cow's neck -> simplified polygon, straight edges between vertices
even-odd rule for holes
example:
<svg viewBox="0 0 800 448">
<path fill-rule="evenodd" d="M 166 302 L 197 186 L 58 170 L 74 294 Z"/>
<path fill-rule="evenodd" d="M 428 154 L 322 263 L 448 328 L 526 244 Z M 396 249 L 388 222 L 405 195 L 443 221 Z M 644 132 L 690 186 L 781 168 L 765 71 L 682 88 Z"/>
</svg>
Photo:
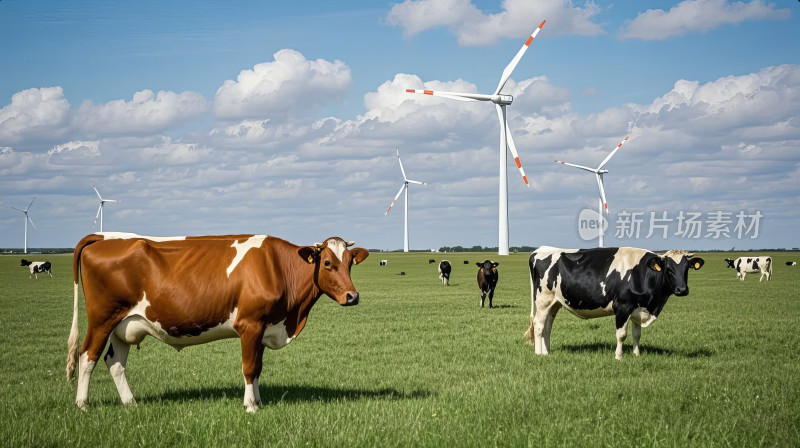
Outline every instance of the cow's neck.
<svg viewBox="0 0 800 448">
<path fill-rule="evenodd" d="M 286 297 L 287 307 L 286 326 L 289 336 L 297 336 L 305 325 L 310 310 L 322 294 L 315 280 L 315 272 L 319 264 L 310 264 L 299 257 L 289 257 L 284 268 L 284 278 L 286 282 Z"/>
</svg>

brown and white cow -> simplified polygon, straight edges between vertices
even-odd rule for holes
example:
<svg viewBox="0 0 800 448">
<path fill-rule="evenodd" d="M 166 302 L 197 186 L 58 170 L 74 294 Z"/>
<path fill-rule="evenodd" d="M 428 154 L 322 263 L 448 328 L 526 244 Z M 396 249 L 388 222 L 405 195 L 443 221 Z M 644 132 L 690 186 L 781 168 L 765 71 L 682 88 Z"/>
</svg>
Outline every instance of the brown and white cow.
<svg viewBox="0 0 800 448">
<path fill-rule="evenodd" d="M 127 383 L 125 371 L 129 349 L 150 335 L 177 349 L 227 338 L 241 339 L 242 369 L 245 383 L 244 406 L 247 412 L 255 412 L 260 404 L 258 380 L 261 373 L 264 348 L 279 349 L 290 343 L 304 328 L 311 308 L 323 293 L 344 306 L 359 304 L 359 296 L 350 277 L 351 267 L 367 258 L 368 250 L 361 248 L 348 249 L 353 243 L 334 237 L 312 246 L 298 246 L 277 238 L 264 235 L 243 235 L 188 237 L 151 237 L 118 233 L 99 233 L 86 236 L 76 246 L 73 262 L 74 288 L 74 310 L 68 350 L 67 379 L 71 380 L 78 362 L 77 407 L 86 410 L 90 376 L 106 344 L 110 340 L 109 348 L 104 358 L 124 404 L 135 404 L 134 398 Z M 79 276 L 82 281 L 88 319 L 88 330 L 82 346 L 78 349 L 78 312 Z"/>
</svg>

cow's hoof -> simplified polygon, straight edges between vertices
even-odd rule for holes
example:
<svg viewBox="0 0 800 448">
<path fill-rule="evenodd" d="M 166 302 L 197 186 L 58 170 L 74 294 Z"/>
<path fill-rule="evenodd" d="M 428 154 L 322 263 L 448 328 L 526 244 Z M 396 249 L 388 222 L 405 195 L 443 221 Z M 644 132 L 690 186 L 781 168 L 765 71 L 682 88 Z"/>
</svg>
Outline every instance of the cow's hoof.
<svg viewBox="0 0 800 448">
<path fill-rule="evenodd" d="M 253 403 L 250 403 L 245 405 L 245 409 L 247 413 L 254 414 L 257 412 L 258 408 L 258 406 Z"/>
<path fill-rule="evenodd" d="M 125 406 L 136 406 L 137 404 L 135 400 L 136 399 L 131 398 L 131 399 L 127 401 L 123 401 L 122 404 Z"/>
<path fill-rule="evenodd" d="M 85 412 L 87 411 L 88 407 L 88 402 L 85 400 L 79 400 L 75 402 L 77 403 L 76 404 L 79 409 Z"/>
</svg>

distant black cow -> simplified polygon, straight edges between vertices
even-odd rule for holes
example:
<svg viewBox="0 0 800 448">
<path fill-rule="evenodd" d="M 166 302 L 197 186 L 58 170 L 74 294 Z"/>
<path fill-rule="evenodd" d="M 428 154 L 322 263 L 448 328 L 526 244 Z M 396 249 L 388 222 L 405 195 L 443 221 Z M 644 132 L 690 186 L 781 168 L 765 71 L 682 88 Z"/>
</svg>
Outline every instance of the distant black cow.
<svg viewBox="0 0 800 448">
<path fill-rule="evenodd" d="M 737 278 L 742 281 L 743 281 L 747 272 L 761 272 L 760 282 L 765 278 L 769 281 L 771 280 L 772 272 L 772 261 L 771 257 L 760 256 L 762 257 L 741 257 L 734 260 L 726 258 L 727 267 L 735 269 L 737 272 Z"/>
<path fill-rule="evenodd" d="M 495 288 L 499 277 L 497 269 L 499 263 L 486 260 L 483 262 L 477 262 L 476 264 L 479 268 L 477 275 L 477 280 L 481 295 L 480 306 L 484 308 L 485 299 L 488 294 L 489 302 L 489 308 L 493 307 L 492 301 Z"/>
<path fill-rule="evenodd" d="M 428 262 L 430 264 L 435 263 L 435 259 L 429 259 Z"/>
<path fill-rule="evenodd" d="M 627 334 L 628 321 L 632 322 L 633 354 L 638 357 L 641 328 L 649 326 L 657 318 L 671 295 L 686 296 L 689 292 L 687 281 L 689 269 L 697 270 L 704 264 L 704 260 L 684 251 L 671 250 L 661 255 L 642 249 L 629 248 L 561 249 L 543 246 L 532 252 L 529 261 L 532 305 L 530 319 L 530 327 L 525 334 L 526 340 L 534 345 L 536 354 L 546 355 L 550 353 L 550 334 L 556 313 L 563 307 L 580 318 L 586 319 L 614 315 L 616 320 L 616 359 L 622 359 L 622 346 Z"/>
<path fill-rule="evenodd" d="M 448 286 L 451 272 L 451 265 L 448 260 L 444 260 L 440 262 L 438 267 L 439 277 L 443 285 Z"/>
<path fill-rule="evenodd" d="M 469 263 L 469 261 L 468 260 L 464 260 L 463 264 L 464 263 L 466 265 L 470 264 Z"/>
<path fill-rule="evenodd" d="M 34 262 L 23 259 L 21 261 L 21 266 L 28 266 L 30 270 L 30 278 L 38 278 L 38 273 L 43 273 L 47 272 L 52 279 L 51 267 L 51 263 L 47 261 L 42 262 L 40 261 Z"/>
</svg>

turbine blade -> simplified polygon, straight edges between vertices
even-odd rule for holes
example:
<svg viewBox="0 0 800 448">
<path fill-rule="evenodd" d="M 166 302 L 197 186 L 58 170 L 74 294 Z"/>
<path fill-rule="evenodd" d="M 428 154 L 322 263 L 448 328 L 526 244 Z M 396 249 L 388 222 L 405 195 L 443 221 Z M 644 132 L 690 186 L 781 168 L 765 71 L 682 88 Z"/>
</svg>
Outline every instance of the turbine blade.
<svg viewBox="0 0 800 448">
<path fill-rule="evenodd" d="M 597 173 L 597 170 L 584 166 L 570 163 L 558 160 L 555 160 L 556 163 L 558 163 L 569 166 L 581 169 L 595 173 Z"/>
<path fill-rule="evenodd" d="M 596 173 L 596 178 L 599 189 L 600 195 L 605 211 L 606 215 L 610 214 L 608 207 L 604 190 L 603 183 L 601 175 Z"/>
<path fill-rule="evenodd" d="M 506 139 L 509 150 L 510 150 L 519 171 L 526 186 L 530 188 L 530 185 L 519 158 L 508 123 L 506 118 L 505 126 L 506 132 Z"/>
<path fill-rule="evenodd" d="M 26 213 L 26 211 L 19 209 L 13 206 L 9 207 L 20 212 L 25 213 Z"/>
<path fill-rule="evenodd" d="M 30 208 L 37 198 L 36 196 L 35 196 L 29 205 L 26 209 L 26 211 L 30 209 Z"/>
<path fill-rule="evenodd" d="M 543 21 L 523 45 L 516 55 L 504 70 L 497 88 L 494 95 L 499 94 L 510 77 L 522 57 L 539 32 L 540 32 L 546 21 Z"/>
<path fill-rule="evenodd" d="M 28 222 L 29 220 L 32 226 L 33 224 L 34 230 L 35 228 L 38 232 L 38 229 L 32 220 L 29 216 L 27 216 Z"/>
<path fill-rule="evenodd" d="M 404 180 L 408 181 L 407 180 L 406 175 L 401 159 L 399 155 L 399 150 L 395 150 L 397 151 L 397 156 L 401 170 Z"/>
<path fill-rule="evenodd" d="M 422 94 L 446 98 L 462 101 L 491 101 L 491 95 L 466 93 L 448 92 L 426 90 L 410 89 L 406 89 L 406 93 L 413 93 Z"/>
<path fill-rule="evenodd" d="M 413 180 L 406 179 L 406 182 L 416 184 L 425 185 L 429 185 L 425 182 L 424 182 Z"/>
<path fill-rule="evenodd" d="M 103 200 L 103 199 L 96 187 L 93 184 L 92 187 L 96 193 L 98 197 L 102 202 Z"/>
<path fill-rule="evenodd" d="M 102 205 L 102 201 L 101 204 L 98 209 L 93 225 L 96 225 L 96 223 L 99 217 L 103 206 Z"/>
<path fill-rule="evenodd" d="M 404 189 L 408 186 L 404 183 L 401 187 L 397 194 L 394 198 L 388 209 L 386 210 L 385 214 L 386 216 L 395 204 L 397 200 L 402 193 Z"/>
<path fill-rule="evenodd" d="M 603 167 L 613 156 L 621 147 L 624 143 L 628 140 L 629 136 L 626 136 L 617 146 L 601 163 L 598 167 L 597 169 L 599 170 L 603 168 Z"/>
</svg>

